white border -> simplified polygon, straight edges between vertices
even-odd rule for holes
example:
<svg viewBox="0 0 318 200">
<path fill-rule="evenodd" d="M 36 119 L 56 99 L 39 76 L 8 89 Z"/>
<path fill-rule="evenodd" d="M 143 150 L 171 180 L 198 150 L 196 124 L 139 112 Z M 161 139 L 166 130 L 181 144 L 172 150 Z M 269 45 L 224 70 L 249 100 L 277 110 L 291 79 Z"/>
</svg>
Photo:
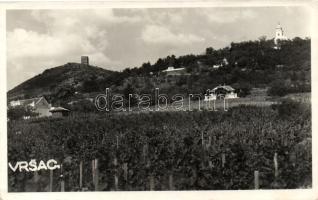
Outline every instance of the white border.
<svg viewBox="0 0 318 200">
<path fill-rule="evenodd" d="M 318 79 L 317 66 L 317 54 L 318 40 L 317 36 L 318 24 L 318 5 L 317 1 L 302 1 L 298 0 L 290 1 L 238 1 L 230 0 L 225 2 L 220 0 L 216 1 L 137 1 L 127 0 L 118 2 L 112 1 L 105 1 L 85 2 L 81 1 L 73 2 L 12 2 L 0 3 L 0 84 L 0 142 L 1 146 L 0 157 L 0 198 L 7 199 L 74 199 L 78 200 L 91 198 L 100 199 L 181 199 L 208 199 L 212 200 L 217 199 L 253 199 L 257 200 L 270 199 L 298 199 L 302 200 L 313 199 L 318 199 L 318 194 L 317 190 L 318 184 L 318 174 L 317 170 L 318 162 L 316 152 L 318 152 L 316 131 L 317 127 L 314 122 L 312 127 L 313 155 L 313 189 L 281 190 L 274 190 L 214 191 L 191 191 L 169 192 L 88 192 L 71 192 L 61 193 L 57 192 L 51 193 L 7 193 L 7 143 L 6 96 L 6 30 L 5 9 L 79 9 L 84 8 L 88 9 L 115 8 L 157 8 L 186 7 L 248 7 L 271 6 L 308 6 L 312 13 L 311 29 L 312 49 L 312 106 L 313 114 L 312 121 L 315 122 L 317 118 L 318 108 L 314 107 L 315 103 L 318 99 L 317 92 Z"/>
</svg>

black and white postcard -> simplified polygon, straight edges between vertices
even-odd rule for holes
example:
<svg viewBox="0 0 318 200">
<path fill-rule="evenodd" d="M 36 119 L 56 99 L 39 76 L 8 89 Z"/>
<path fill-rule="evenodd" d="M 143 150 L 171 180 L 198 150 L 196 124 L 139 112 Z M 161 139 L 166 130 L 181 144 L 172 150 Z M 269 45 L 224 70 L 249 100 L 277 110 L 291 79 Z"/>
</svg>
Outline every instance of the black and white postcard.
<svg viewBox="0 0 318 200">
<path fill-rule="evenodd" d="M 314 67 L 316 54 L 313 43 L 317 38 L 315 20 L 318 2 L 267 3 L 253 4 L 211 4 L 184 2 L 138 3 L 79 3 L 33 4 L 29 3 L 3 4 L 1 12 L 1 41 L 3 41 L 1 65 L 1 110 L 1 156 L 1 182 L 0 199 L 85 199 L 89 198 L 114 199 L 237 199 L 242 195 L 242 199 L 317 199 L 318 195 L 315 191 L 316 169 L 314 154 L 314 92 L 315 74 Z"/>
</svg>

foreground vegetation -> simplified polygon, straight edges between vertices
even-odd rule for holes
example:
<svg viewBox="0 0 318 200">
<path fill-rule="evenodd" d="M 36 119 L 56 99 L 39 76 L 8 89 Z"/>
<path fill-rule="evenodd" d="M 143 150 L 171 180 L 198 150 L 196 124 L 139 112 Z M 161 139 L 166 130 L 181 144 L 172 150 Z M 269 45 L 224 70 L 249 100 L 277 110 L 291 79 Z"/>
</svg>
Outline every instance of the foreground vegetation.
<svg viewBox="0 0 318 200">
<path fill-rule="evenodd" d="M 284 99 L 283 104 L 264 107 L 242 106 L 232 108 L 227 112 L 159 112 L 122 115 L 98 115 L 74 116 L 67 118 L 55 118 L 21 121 L 8 121 L 8 161 L 12 162 L 31 159 L 42 160 L 54 159 L 63 164 L 63 170 L 54 170 L 53 191 L 60 191 L 59 177 L 61 172 L 64 176 L 66 192 L 79 190 L 79 163 L 83 160 L 83 186 L 93 191 L 91 160 L 99 158 L 99 190 L 150 190 L 149 178 L 153 177 L 154 190 L 171 190 L 170 177 L 173 177 L 173 189 L 180 190 L 254 189 L 254 170 L 258 170 L 260 174 L 260 188 L 292 188 L 311 187 L 311 114 L 309 106 Z M 49 175 L 46 171 L 39 172 L 40 179 L 34 178 L 34 173 L 26 172 L 13 172 L 9 170 L 9 191 L 48 191 Z M 275 177 L 273 158 L 277 152 L 278 173 Z M 122 171 L 127 163 L 126 174 Z M 115 175 L 119 179 L 116 186 Z"/>
</svg>

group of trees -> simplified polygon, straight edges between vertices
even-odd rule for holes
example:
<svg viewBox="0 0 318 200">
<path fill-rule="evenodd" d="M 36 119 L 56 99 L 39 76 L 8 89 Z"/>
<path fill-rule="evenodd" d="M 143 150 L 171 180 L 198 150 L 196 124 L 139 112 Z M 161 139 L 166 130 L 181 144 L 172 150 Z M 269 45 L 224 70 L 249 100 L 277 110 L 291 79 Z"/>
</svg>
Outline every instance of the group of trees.
<svg viewBox="0 0 318 200">
<path fill-rule="evenodd" d="M 33 111 L 35 110 L 31 108 L 33 107 L 17 106 L 15 107 L 9 107 L 7 111 L 7 118 L 10 120 L 19 120 L 24 118 L 22 117 L 34 117 L 40 115 L 37 113 Z"/>
<path fill-rule="evenodd" d="M 308 38 L 302 39 L 298 37 L 291 40 L 281 41 L 280 49 L 274 49 L 274 44 L 273 40 L 267 40 L 263 38 L 256 41 L 248 41 L 236 43 L 232 42 L 229 47 L 216 50 L 212 47 L 206 48 L 205 54 L 197 55 L 190 54 L 178 57 L 174 55 L 167 56 L 166 58 L 160 58 L 153 64 L 148 63 L 150 62 L 143 63 L 140 68 L 128 68 L 123 71 L 122 74 L 139 75 L 149 75 L 150 72 L 157 73 L 165 69 L 169 66 L 180 67 L 194 67 L 200 62 L 211 68 L 214 64 L 220 64 L 225 57 L 229 61 L 228 67 L 232 69 L 236 67 L 243 68 L 247 68 L 253 70 L 274 70 L 276 65 L 285 65 L 296 70 L 310 70 L 310 39 Z"/>
<path fill-rule="evenodd" d="M 253 87 L 270 87 L 268 95 L 278 96 L 282 96 L 289 93 L 298 92 L 308 92 L 311 90 L 310 83 L 310 39 L 295 38 L 291 40 L 281 41 L 279 50 L 274 48 L 274 42 L 263 37 L 255 41 L 248 41 L 236 43 L 232 42 L 229 46 L 221 49 L 207 48 L 204 54 L 196 55 L 191 54 L 177 57 L 174 55 L 170 55 L 164 58 L 160 58 L 154 63 L 146 62 L 141 65 L 141 67 L 127 68 L 121 72 L 115 72 L 103 79 L 91 79 L 84 83 L 83 88 L 83 92 L 104 92 L 105 88 L 111 88 L 113 92 L 122 94 L 128 91 L 132 91 L 136 93 L 152 93 L 153 87 L 158 87 L 169 95 L 177 93 L 185 94 L 203 92 L 216 86 L 222 84 L 227 84 L 232 86 L 236 89 L 240 96 L 247 96 Z M 160 72 L 170 66 L 174 66 L 175 68 L 184 67 L 190 75 L 170 77 L 168 79 Z M 219 65 L 223 62 L 223 65 L 216 69 L 212 67 L 215 65 Z M 225 64 L 224 59 L 227 59 Z"/>
<path fill-rule="evenodd" d="M 154 87 L 158 87 L 168 94 L 177 93 L 185 94 L 202 92 L 221 84 L 226 84 L 230 85 L 236 89 L 240 96 L 244 96 L 248 94 L 250 89 L 254 87 L 270 87 L 268 95 L 281 96 L 289 93 L 298 92 L 308 92 L 311 90 L 310 83 L 311 55 L 310 38 L 301 39 L 297 37 L 291 40 L 281 41 L 279 50 L 274 48 L 274 41 L 263 37 L 256 41 L 232 42 L 229 46 L 219 49 L 215 49 L 212 47 L 207 47 L 205 53 L 198 55 L 189 54 L 177 57 L 174 55 L 170 55 L 164 58 L 159 58 L 155 63 L 145 62 L 139 67 L 127 68 L 120 72 L 104 72 L 99 69 L 92 70 L 88 67 L 82 74 L 80 66 L 73 66 L 73 64 L 66 64 L 68 65 L 57 69 L 66 71 L 62 77 L 57 76 L 52 82 L 56 82 L 56 79 L 61 79 L 68 74 L 81 74 L 77 77 L 87 77 L 80 80 L 74 80 L 74 83 L 79 82 L 81 84 L 59 87 L 53 85 L 54 89 L 51 95 L 47 95 L 51 102 L 60 105 L 80 97 L 74 93 L 77 91 L 80 93 L 97 93 L 104 92 L 106 88 L 111 88 L 113 92 L 122 94 L 128 91 L 133 91 L 137 93 L 151 93 Z M 170 66 L 177 68 L 182 67 L 186 68 L 188 75 L 171 77 L 168 78 L 160 72 Z M 44 75 L 37 78 L 48 83 L 53 72 L 57 74 L 56 70 L 43 73 Z M 220 65 L 224 64 L 218 68 L 212 67 L 215 65 Z"/>
<path fill-rule="evenodd" d="M 260 40 L 235 43 L 231 43 L 229 47 L 216 50 L 211 47 L 207 48 L 205 54 L 197 55 L 190 54 L 178 57 L 172 55 L 165 58 L 159 58 L 153 65 L 148 62 L 142 64 L 141 68 L 128 68 L 119 73 L 114 75 L 117 79 L 110 77 L 107 85 L 119 85 L 123 84 L 124 80 L 129 77 L 147 77 L 160 76 L 160 72 L 170 66 L 177 68 L 184 66 L 191 75 L 186 78 L 191 80 L 195 77 L 195 82 L 203 89 L 207 87 L 209 88 L 219 84 L 231 84 L 241 87 L 241 85 L 255 87 L 271 86 L 276 81 L 282 78 L 286 80 L 292 80 L 292 83 L 302 82 L 297 85 L 303 85 L 310 82 L 310 39 L 307 38 L 303 39 L 297 37 L 291 40 L 281 41 L 280 49 L 274 49 L 274 44 L 273 40 L 267 40 L 261 37 Z M 213 65 L 220 64 L 226 57 L 227 64 L 217 69 L 213 69 Z M 179 81 L 179 85 L 171 85 L 171 87 L 182 87 Z M 303 90 L 308 91 L 308 87 L 305 89 L 300 87 L 299 91 Z M 292 91 L 290 88 L 286 90 Z"/>
</svg>

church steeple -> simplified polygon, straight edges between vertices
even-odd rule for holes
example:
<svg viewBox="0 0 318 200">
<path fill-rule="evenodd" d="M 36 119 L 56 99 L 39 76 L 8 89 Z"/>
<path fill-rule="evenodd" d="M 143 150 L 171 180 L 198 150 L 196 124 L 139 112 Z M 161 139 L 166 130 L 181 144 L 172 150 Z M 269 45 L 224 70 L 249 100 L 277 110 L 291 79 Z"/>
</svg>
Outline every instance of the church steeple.
<svg viewBox="0 0 318 200">
<path fill-rule="evenodd" d="M 275 41 L 275 45 L 277 45 L 279 39 L 280 40 L 286 40 L 287 38 L 284 34 L 283 28 L 281 26 L 280 22 L 278 22 L 276 29 L 274 43 Z"/>
</svg>

